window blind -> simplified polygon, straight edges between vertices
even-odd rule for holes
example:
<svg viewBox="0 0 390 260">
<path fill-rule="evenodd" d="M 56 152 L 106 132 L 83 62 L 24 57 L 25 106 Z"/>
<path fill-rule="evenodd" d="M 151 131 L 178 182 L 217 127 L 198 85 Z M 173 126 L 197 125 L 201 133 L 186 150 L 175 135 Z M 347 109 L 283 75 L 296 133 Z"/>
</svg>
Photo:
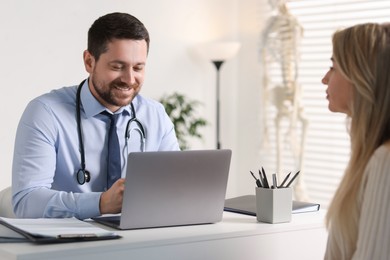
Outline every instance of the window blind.
<svg viewBox="0 0 390 260">
<path fill-rule="evenodd" d="M 290 13 L 297 18 L 304 31 L 300 47 L 300 56 L 298 72 L 298 83 L 301 87 L 302 95 L 301 101 L 305 116 L 309 123 L 306 139 L 303 173 L 302 177 L 310 200 L 320 203 L 323 208 L 327 208 L 339 183 L 349 159 L 350 147 L 350 141 L 347 131 L 346 116 L 338 113 L 331 113 L 328 109 L 325 91 L 327 86 L 321 84 L 321 80 L 331 64 L 330 59 L 332 52 L 331 37 L 335 31 L 358 23 L 371 22 L 390 22 L 390 1 L 384 0 L 325 0 L 321 1 L 305 0 L 295 0 L 287 3 Z M 270 104 L 265 108 L 267 131 L 267 145 L 261 148 L 261 160 L 263 165 L 273 172 L 276 168 L 275 127 L 274 121 L 276 114 L 276 109 Z M 284 120 L 281 128 L 284 135 L 283 143 L 285 147 L 283 151 L 284 162 L 280 174 L 283 175 L 295 169 L 296 165 L 288 145 L 289 136 L 287 134 L 288 122 Z M 281 81 L 281 73 L 280 66 L 276 64 L 270 64 L 268 70 L 268 76 L 274 85 Z M 301 130 L 298 126 L 297 134 L 301 134 Z"/>
</svg>

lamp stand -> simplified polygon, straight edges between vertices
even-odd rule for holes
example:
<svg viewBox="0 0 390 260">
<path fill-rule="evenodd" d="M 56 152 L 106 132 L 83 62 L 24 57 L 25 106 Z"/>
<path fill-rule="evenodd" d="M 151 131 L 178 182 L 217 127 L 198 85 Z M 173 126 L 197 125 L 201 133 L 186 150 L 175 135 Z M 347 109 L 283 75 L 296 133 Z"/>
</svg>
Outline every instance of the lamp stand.
<svg viewBox="0 0 390 260">
<path fill-rule="evenodd" d="M 224 61 L 218 60 L 214 60 L 216 61 L 212 61 L 215 66 L 217 71 L 216 76 L 216 145 L 217 149 L 221 149 L 220 136 L 220 69 Z"/>
</svg>

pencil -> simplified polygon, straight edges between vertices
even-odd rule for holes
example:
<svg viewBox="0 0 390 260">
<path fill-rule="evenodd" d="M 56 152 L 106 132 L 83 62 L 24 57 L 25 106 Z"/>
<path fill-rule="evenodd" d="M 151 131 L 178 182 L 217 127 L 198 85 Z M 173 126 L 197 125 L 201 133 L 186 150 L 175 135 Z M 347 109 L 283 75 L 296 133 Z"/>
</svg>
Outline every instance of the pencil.
<svg viewBox="0 0 390 260">
<path fill-rule="evenodd" d="M 263 167 L 262 166 L 263 180 L 264 188 L 270 188 L 269 185 L 266 174 L 265 175 L 265 171 Z M 259 169 L 259 173 L 261 176 L 261 173 Z"/>
<path fill-rule="evenodd" d="M 252 171 L 250 171 L 251 174 L 256 181 L 256 185 L 259 187 L 263 187 L 262 186 L 261 180 L 256 178 L 256 177 Z"/>
<path fill-rule="evenodd" d="M 291 174 L 291 173 L 292 172 L 288 173 L 282 182 L 279 187 L 281 187 L 282 188 L 285 183 L 288 179 Z"/>
<path fill-rule="evenodd" d="M 286 186 L 287 187 L 289 187 L 291 184 L 293 182 L 300 172 L 299 170 L 293 177 L 290 181 Z"/>
</svg>

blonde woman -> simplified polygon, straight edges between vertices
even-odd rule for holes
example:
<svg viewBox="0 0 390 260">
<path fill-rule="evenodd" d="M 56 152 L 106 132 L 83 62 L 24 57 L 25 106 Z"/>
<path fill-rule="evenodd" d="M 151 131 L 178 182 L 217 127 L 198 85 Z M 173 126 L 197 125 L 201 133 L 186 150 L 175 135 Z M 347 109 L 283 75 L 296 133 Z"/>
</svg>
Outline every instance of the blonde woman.
<svg viewBox="0 0 390 260">
<path fill-rule="evenodd" d="M 353 259 L 390 259 L 390 111 L 390 26 L 386 24 L 378 24 L 368 23 L 358 25 L 336 32 L 333 37 L 333 55 L 331 59 L 333 64 L 322 80 L 323 84 L 327 85 L 326 91 L 330 111 L 345 113 L 349 122 L 348 126 L 351 139 L 351 157 L 342 180 L 336 192 L 327 214 L 327 224 L 329 235 L 325 258 L 334 260 Z"/>
</svg>

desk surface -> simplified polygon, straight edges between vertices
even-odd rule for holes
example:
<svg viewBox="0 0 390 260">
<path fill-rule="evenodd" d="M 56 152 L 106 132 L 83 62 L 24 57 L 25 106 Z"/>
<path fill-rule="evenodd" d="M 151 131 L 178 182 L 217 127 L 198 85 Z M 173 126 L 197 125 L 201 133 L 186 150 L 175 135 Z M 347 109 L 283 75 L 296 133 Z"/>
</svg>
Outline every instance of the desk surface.
<svg viewBox="0 0 390 260">
<path fill-rule="evenodd" d="M 319 212 L 310 213 L 294 214 L 290 223 L 275 224 L 259 223 L 255 217 L 228 212 L 224 212 L 223 221 L 215 224 L 162 228 L 121 231 L 116 231 L 123 238 L 115 240 L 46 245 L 37 245 L 29 243 L 10 243 L 0 244 L 0 259 L 30 259 L 91 259 L 95 260 L 104 259 L 127 259 L 131 256 L 135 259 L 267 259 L 285 259 L 286 255 L 291 259 L 322 259 L 326 243 L 326 232 L 324 226 L 324 211 L 320 210 Z"/>
</svg>

